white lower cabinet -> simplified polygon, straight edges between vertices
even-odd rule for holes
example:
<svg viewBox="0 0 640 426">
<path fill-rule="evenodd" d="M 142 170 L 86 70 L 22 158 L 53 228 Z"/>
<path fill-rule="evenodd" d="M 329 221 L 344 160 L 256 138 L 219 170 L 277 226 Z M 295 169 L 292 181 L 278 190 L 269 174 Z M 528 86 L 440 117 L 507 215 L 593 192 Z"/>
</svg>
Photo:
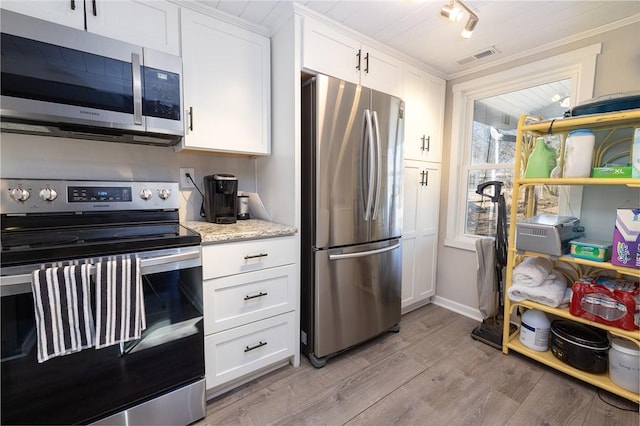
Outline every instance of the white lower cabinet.
<svg viewBox="0 0 640 426">
<path fill-rule="evenodd" d="M 440 164 L 419 161 L 405 160 L 404 169 L 404 185 L 403 230 L 402 311 L 405 313 L 427 303 L 435 293 L 436 266 L 437 262 L 437 240 L 440 190 Z"/>
<path fill-rule="evenodd" d="M 206 388 L 211 389 L 237 379 L 289 357 L 293 354 L 298 341 L 294 338 L 295 328 L 295 316 L 293 312 L 269 318 L 206 336 L 205 343 Z"/>
<path fill-rule="evenodd" d="M 295 259 L 295 237 L 282 237 L 257 240 L 217 244 L 203 246 L 203 287 L 206 387 L 209 392 L 246 377 L 251 378 L 261 370 L 295 357 L 299 350 L 297 318 L 296 314 L 299 295 Z"/>
</svg>

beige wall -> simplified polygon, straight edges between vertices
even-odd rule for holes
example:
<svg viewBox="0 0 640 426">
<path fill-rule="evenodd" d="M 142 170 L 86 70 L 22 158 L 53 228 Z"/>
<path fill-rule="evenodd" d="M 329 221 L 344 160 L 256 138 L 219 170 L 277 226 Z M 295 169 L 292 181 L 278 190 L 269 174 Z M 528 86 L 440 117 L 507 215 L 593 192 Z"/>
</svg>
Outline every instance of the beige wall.
<svg viewBox="0 0 640 426">
<path fill-rule="evenodd" d="M 436 302 L 456 311 L 478 318 L 476 290 L 476 252 L 443 246 L 447 224 L 450 214 L 447 210 L 450 187 L 449 176 L 449 166 L 451 155 L 451 145 L 452 89 L 453 85 L 485 76 L 495 72 L 502 71 L 597 43 L 602 43 L 602 53 L 598 56 L 594 92 L 594 97 L 612 93 L 640 90 L 640 49 L 637 42 L 640 38 L 640 23 L 635 23 L 630 25 L 549 50 L 497 67 L 485 70 L 447 82 L 443 160 L 443 187 L 440 204 L 440 216 Z"/>
</svg>

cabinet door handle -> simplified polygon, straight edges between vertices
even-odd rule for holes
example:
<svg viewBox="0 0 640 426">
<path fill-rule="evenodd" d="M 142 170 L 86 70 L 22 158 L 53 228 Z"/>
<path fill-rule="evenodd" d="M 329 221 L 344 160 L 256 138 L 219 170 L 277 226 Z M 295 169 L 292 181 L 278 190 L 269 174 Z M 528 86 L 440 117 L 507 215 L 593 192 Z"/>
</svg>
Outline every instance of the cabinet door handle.
<svg viewBox="0 0 640 426">
<path fill-rule="evenodd" d="M 246 260 L 257 258 L 266 257 L 268 256 L 268 253 L 259 253 L 261 254 L 253 255 L 247 255 L 243 258 Z"/>
<path fill-rule="evenodd" d="M 189 107 L 189 113 L 188 111 L 189 121 L 189 130 L 192 131 L 193 131 L 193 107 Z"/>
<path fill-rule="evenodd" d="M 245 301 L 261 297 L 268 295 L 268 293 L 266 292 L 262 292 L 262 291 L 257 294 L 253 295 L 246 295 L 244 298 Z"/>
<path fill-rule="evenodd" d="M 364 72 L 368 74 L 369 70 L 369 52 L 367 52 L 367 54 L 365 56 L 365 68 Z"/>
<path fill-rule="evenodd" d="M 246 353 L 250 351 L 261 347 L 267 345 L 267 342 L 265 342 L 259 341 L 259 343 L 253 346 L 246 346 L 244 350 L 245 354 Z"/>
<path fill-rule="evenodd" d="M 420 172 L 421 177 L 420 184 L 422 186 L 428 186 L 428 170 L 424 170 Z"/>
<path fill-rule="evenodd" d="M 423 151 L 427 151 L 427 153 L 430 149 L 430 136 L 423 135 L 421 139 L 422 143 L 421 150 Z"/>
<path fill-rule="evenodd" d="M 75 0 L 71 0 L 70 3 L 71 10 L 75 10 L 76 9 Z"/>
<path fill-rule="evenodd" d="M 357 60 L 356 70 L 358 70 L 358 72 L 361 68 L 361 49 L 359 49 L 357 54 L 356 54 L 358 61 Z"/>
<path fill-rule="evenodd" d="M 97 16 L 97 9 L 96 0 L 92 0 L 93 16 Z"/>
</svg>

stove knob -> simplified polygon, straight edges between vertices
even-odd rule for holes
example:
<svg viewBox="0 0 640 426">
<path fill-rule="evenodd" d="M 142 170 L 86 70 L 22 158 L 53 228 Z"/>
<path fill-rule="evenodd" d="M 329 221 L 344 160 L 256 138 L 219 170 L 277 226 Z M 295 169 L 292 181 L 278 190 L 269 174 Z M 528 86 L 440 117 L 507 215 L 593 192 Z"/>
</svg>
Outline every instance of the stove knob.
<svg viewBox="0 0 640 426">
<path fill-rule="evenodd" d="M 159 196 L 162 200 L 166 200 L 170 197 L 171 193 L 172 192 L 168 189 L 163 188 L 158 191 L 159 195 Z"/>
<path fill-rule="evenodd" d="M 152 196 L 152 191 L 146 188 L 140 191 L 140 198 L 142 198 L 144 200 L 149 200 Z"/>
<path fill-rule="evenodd" d="M 57 197 L 57 193 L 54 189 L 50 188 L 43 188 L 39 193 L 40 198 L 44 201 L 54 201 Z"/>
<path fill-rule="evenodd" d="M 26 189 L 20 188 L 16 188 L 10 191 L 10 196 L 13 200 L 21 202 L 23 202 L 30 198 L 30 192 Z"/>
</svg>

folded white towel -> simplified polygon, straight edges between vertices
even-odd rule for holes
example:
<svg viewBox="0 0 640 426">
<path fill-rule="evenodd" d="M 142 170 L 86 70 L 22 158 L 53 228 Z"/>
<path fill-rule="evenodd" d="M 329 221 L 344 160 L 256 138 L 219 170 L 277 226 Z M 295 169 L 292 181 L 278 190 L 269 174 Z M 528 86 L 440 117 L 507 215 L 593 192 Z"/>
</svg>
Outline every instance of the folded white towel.
<svg viewBox="0 0 640 426">
<path fill-rule="evenodd" d="M 94 328 L 89 289 L 89 265 L 72 265 L 37 270 L 32 273 L 32 290 L 34 301 L 37 341 L 37 357 L 39 364 L 55 357 L 70 354 L 92 346 L 94 342 Z"/>
<path fill-rule="evenodd" d="M 565 296 L 565 292 L 567 285 L 566 279 L 560 274 L 554 274 L 555 277 L 547 280 L 538 286 L 533 287 L 529 286 L 519 285 L 514 283 L 508 290 L 509 297 L 512 301 L 517 302 L 525 300 L 529 300 L 553 307 L 557 307 L 561 305 Z"/>
<path fill-rule="evenodd" d="M 552 263 L 549 259 L 542 257 L 527 257 L 519 264 L 514 267 L 513 272 L 513 283 L 523 286 L 537 286 L 542 284 L 548 277 L 553 267 Z"/>
<path fill-rule="evenodd" d="M 96 349 L 102 348 L 123 342 L 140 338 L 142 332 L 146 327 L 144 300 L 140 270 L 140 259 L 122 259 L 96 263 Z"/>
</svg>

